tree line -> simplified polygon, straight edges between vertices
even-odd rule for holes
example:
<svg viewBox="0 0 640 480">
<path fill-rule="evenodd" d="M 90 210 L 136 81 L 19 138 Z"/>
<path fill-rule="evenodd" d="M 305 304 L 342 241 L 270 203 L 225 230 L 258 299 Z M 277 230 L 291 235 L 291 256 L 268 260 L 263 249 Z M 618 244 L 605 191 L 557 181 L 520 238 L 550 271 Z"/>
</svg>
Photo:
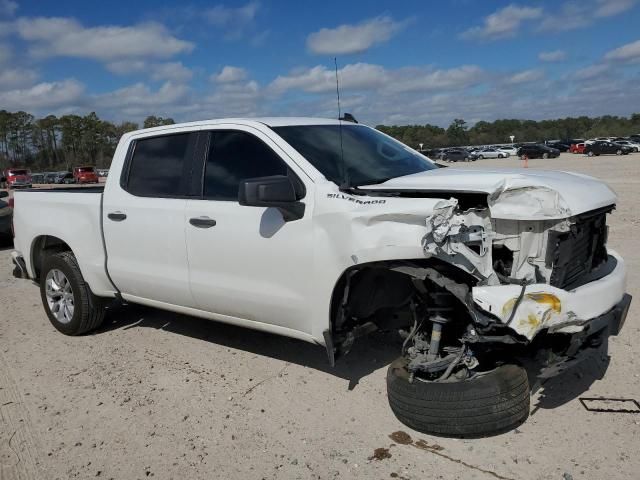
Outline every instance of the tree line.
<svg viewBox="0 0 640 480">
<path fill-rule="evenodd" d="M 640 134 L 640 113 L 634 113 L 630 117 L 610 116 L 590 117 L 584 116 L 540 121 L 512 119 L 502 119 L 491 122 L 479 121 L 470 127 L 463 119 L 454 119 L 447 129 L 433 125 L 416 125 L 394 126 L 379 125 L 375 128 L 417 149 L 422 142 L 424 148 L 475 145 L 502 144 L 510 143 L 510 136 L 514 136 L 514 142 L 541 142 L 549 140 L 587 139 L 602 136 L 628 136 L 632 134 Z"/>
<path fill-rule="evenodd" d="M 128 121 L 116 124 L 99 118 L 95 112 L 84 116 L 74 115 L 64 115 L 59 117 L 52 115 L 37 119 L 32 115 L 23 111 L 15 112 L 0 110 L 0 170 L 10 166 L 45 171 L 69 170 L 75 165 L 92 165 L 102 168 L 108 168 L 120 137 L 125 133 L 140 128 L 137 123 Z M 170 118 L 148 116 L 142 126 L 146 128 L 176 123 Z"/>
<path fill-rule="evenodd" d="M 11 112 L 0 110 L 0 169 L 12 166 L 44 171 L 69 170 L 76 165 L 94 165 L 100 168 L 108 168 L 120 137 L 125 133 L 139 128 L 138 123 L 130 122 L 115 123 L 100 119 L 95 112 L 82 116 L 70 114 L 58 117 L 53 115 L 37 118 L 23 111 Z M 378 125 L 376 128 L 415 148 L 422 144 L 424 148 L 509 143 L 511 134 L 515 137 L 515 142 L 522 142 L 580 138 L 592 138 L 598 136 L 624 136 L 640 133 L 640 113 L 634 113 L 630 117 L 610 116 L 590 117 L 584 116 L 542 121 L 510 119 L 503 119 L 490 122 L 480 121 L 470 127 L 463 119 L 456 119 L 446 128 L 428 124 L 396 126 Z M 146 128 L 174 123 L 173 118 L 165 118 L 151 115 L 145 119 L 142 126 Z"/>
</svg>

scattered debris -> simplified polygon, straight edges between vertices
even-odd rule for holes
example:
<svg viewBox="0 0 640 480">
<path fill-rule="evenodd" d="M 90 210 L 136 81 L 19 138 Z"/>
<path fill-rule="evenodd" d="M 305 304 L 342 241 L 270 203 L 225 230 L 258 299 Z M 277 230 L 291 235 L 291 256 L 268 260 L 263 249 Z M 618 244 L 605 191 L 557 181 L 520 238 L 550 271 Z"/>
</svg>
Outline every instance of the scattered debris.
<svg viewBox="0 0 640 480">
<path fill-rule="evenodd" d="M 594 412 L 623 413 L 640 413 L 640 404 L 637 400 L 633 399 L 605 398 L 591 398 L 581 397 L 579 400 L 587 411 Z"/>
<path fill-rule="evenodd" d="M 413 441 L 410 435 L 402 431 L 396 431 L 388 436 L 396 443 L 404 445 L 410 445 L 418 449 L 430 452 L 448 460 L 466 467 L 492 476 L 500 480 L 515 480 L 501 475 L 500 475 L 491 470 L 487 470 L 477 466 L 469 464 L 459 459 L 450 456 L 442 452 L 445 448 L 437 444 L 430 445 L 424 440 Z M 391 474 L 392 478 L 398 478 Z"/>
<path fill-rule="evenodd" d="M 370 460 L 375 460 L 379 461 L 390 458 L 392 457 L 391 452 L 390 454 L 389 449 L 385 448 L 376 448 L 372 456 L 367 459 Z"/>
</svg>

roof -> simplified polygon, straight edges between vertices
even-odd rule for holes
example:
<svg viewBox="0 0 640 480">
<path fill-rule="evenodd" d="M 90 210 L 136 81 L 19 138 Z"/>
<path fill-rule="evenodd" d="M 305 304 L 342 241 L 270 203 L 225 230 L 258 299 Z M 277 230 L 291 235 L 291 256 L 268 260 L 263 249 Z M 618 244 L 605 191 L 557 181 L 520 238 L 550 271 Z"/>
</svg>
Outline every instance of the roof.
<svg viewBox="0 0 640 480">
<path fill-rule="evenodd" d="M 310 125 L 336 125 L 340 123 L 337 119 L 318 118 L 310 117 L 256 117 L 254 118 L 224 118 L 204 120 L 166 125 L 138 130 L 129 133 L 133 134 L 157 132 L 186 127 L 191 127 L 207 125 L 214 125 L 226 123 L 235 123 L 249 125 L 257 123 L 261 123 L 271 127 L 289 126 Z"/>
</svg>

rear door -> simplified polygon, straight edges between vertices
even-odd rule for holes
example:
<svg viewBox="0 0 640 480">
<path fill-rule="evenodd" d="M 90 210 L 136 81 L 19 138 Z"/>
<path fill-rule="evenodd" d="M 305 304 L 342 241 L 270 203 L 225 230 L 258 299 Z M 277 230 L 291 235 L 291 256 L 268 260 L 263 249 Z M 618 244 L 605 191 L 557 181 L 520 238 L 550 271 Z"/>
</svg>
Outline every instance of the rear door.
<svg viewBox="0 0 640 480">
<path fill-rule="evenodd" d="M 279 326 L 311 333 L 307 301 L 312 291 L 310 276 L 312 270 L 313 250 L 311 212 L 312 202 L 311 183 L 305 175 L 268 136 L 257 130 L 239 127 L 232 129 L 211 130 L 203 174 L 203 187 L 201 199 L 188 200 L 186 212 L 186 235 L 192 292 L 198 308 L 213 313 Z M 297 186 L 297 196 L 307 205 L 303 218 L 285 223 L 280 211 L 275 208 L 241 206 L 238 202 L 239 183 L 245 179 L 272 175 L 289 175 Z"/>
<path fill-rule="evenodd" d="M 109 182 L 104 194 L 103 217 L 104 232 L 108 259 L 108 270 L 113 281 L 124 297 L 151 300 L 182 306 L 193 306 L 193 299 L 190 293 L 187 254 L 185 243 L 185 209 L 191 186 L 192 169 L 198 146 L 198 132 L 186 132 L 136 138 L 129 148 L 120 182 Z"/>
</svg>

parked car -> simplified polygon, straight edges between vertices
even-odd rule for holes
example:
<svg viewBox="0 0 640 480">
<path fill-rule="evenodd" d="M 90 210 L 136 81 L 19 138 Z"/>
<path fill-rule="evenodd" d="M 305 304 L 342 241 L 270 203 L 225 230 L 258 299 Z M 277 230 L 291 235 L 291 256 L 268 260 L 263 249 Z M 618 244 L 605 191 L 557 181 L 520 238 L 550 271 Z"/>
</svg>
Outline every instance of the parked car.
<svg viewBox="0 0 640 480">
<path fill-rule="evenodd" d="M 561 142 L 547 142 L 546 145 L 551 148 L 557 149 L 561 152 L 567 152 L 570 148 L 570 144 L 566 144 Z"/>
<path fill-rule="evenodd" d="M 520 147 L 518 151 L 518 156 L 523 159 L 526 157 L 530 159 L 541 158 L 545 159 L 550 158 L 557 158 L 560 154 L 559 150 L 552 148 L 542 144 L 528 144 Z"/>
<path fill-rule="evenodd" d="M 126 133 L 120 139 L 105 188 L 16 191 L 14 215 L 15 237 L 14 276 L 38 281 L 44 310 L 51 324 L 65 335 L 79 335 L 100 327 L 109 301 L 120 300 L 271 332 L 325 346 L 330 366 L 349 351 L 355 339 L 377 329 L 398 331 L 398 358 L 387 371 L 388 400 L 399 420 L 419 431 L 458 436 L 482 436 L 514 428 L 527 418 L 530 406 L 529 379 L 523 365 L 531 365 L 531 381 L 556 374 L 583 359 L 622 328 L 631 300 L 625 292 L 625 262 L 607 247 L 607 214 L 615 208 L 616 195 L 606 184 L 590 177 L 557 171 L 508 171 L 442 168 L 410 148 L 365 125 L 319 119 L 216 120 Z M 60 351 L 72 364 L 74 357 Z"/>
<path fill-rule="evenodd" d="M 12 231 L 12 218 L 13 210 L 9 198 L 9 192 L 4 190 L 0 191 L 0 241 L 11 237 Z"/>
<path fill-rule="evenodd" d="M 442 156 L 442 160 L 449 162 L 466 161 L 470 161 L 470 154 L 466 150 L 459 148 L 450 148 L 445 151 Z"/>
<path fill-rule="evenodd" d="M 75 179 L 72 173 L 68 172 L 57 172 L 53 179 L 53 183 L 56 184 L 72 184 L 76 183 Z"/>
<path fill-rule="evenodd" d="M 637 152 L 640 151 L 640 143 L 638 143 L 628 140 L 618 140 L 612 143 L 614 143 L 620 145 L 626 146 L 632 149 L 633 152 Z"/>
<path fill-rule="evenodd" d="M 593 143 L 585 145 L 584 154 L 591 156 L 598 156 L 604 154 L 608 154 L 625 155 L 631 153 L 633 150 L 629 147 L 625 145 L 620 145 L 612 142 L 606 141 L 596 141 Z"/>
<path fill-rule="evenodd" d="M 55 183 L 55 176 L 56 178 L 58 172 L 45 172 L 44 175 L 44 180 L 43 180 L 45 184 L 51 184 Z"/>
<path fill-rule="evenodd" d="M 516 156 L 517 154 L 517 147 L 513 146 L 502 146 L 498 147 L 495 147 L 499 150 L 503 152 L 508 153 L 509 156 Z"/>
<path fill-rule="evenodd" d="M 44 174 L 42 173 L 32 173 L 31 178 L 32 176 L 32 184 L 43 184 L 44 182 Z"/>
<path fill-rule="evenodd" d="M 570 148 L 570 153 L 576 154 L 580 154 L 584 153 L 585 145 L 585 143 L 578 143 L 576 144 L 572 144 Z"/>
<path fill-rule="evenodd" d="M 633 134 L 629 136 L 629 140 L 639 143 L 640 143 L 640 134 Z"/>
<path fill-rule="evenodd" d="M 73 168 L 73 176 L 75 183 L 79 184 L 98 183 L 99 181 L 97 173 L 94 166 L 82 166 Z"/>
<path fill-rule="evenodd" d="M 0 187 L 9 189 L 13 188 L 26 187 L 28 188 L 32 186 L 32 179 L 29 170 L 25 169 L 13 168 L 9 168 L 4 171 L 1 176 L 2 176 L 4 180 L 1 184 Z"/>
<path fill-rule="evenodd" d="M 491 158 L 508 158 L 509 154 L 500 150 L 493 148 L 484 148 L 475 151 L 469 155 L 472 160 L 478 159 Z"/>
</svg>

